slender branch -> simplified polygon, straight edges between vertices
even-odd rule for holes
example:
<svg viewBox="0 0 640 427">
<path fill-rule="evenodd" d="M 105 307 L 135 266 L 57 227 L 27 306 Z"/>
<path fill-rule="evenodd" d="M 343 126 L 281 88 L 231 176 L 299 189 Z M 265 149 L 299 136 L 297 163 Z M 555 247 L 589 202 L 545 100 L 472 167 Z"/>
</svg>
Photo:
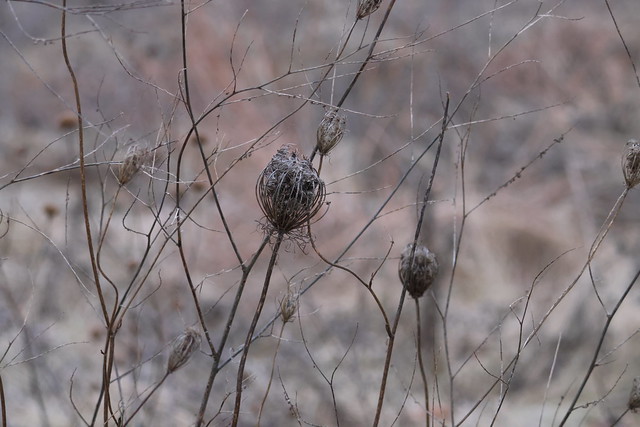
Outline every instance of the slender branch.
<svg viewBox="0 0 640 427">
<path fill-rule="evenodd" d="M 253 334 L 255 330 L 265 302 L 274 266 L 275 266 L 279 250 L 284 237 L 283 233 L 279 232 L 273 247 L 271 256 L 265 276 L 262 292 L 246 337 L 236 379 L 236 395 L 232 423 L 232 427 L 236 427 L 238 424 L 241 406 L 242 392 L 242 388 L 244 377 L 244 371 L 250 346 L 252 342 Z"/>
</svg>

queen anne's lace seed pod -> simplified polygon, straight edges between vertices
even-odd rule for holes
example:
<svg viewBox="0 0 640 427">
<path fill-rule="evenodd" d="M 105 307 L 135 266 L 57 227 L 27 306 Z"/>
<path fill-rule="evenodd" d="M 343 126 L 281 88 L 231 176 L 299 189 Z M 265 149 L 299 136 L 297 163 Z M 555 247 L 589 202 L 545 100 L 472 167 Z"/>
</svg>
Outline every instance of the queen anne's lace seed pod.
<svg viewBox="0 0 640 427">
<path fill-rule="evenodd" d="M 118 171 L 117 178 L 120 184 L 123 185 L 127 184 L 135 175 L 144 164 L 149 160 L 150 154 L 148 147 L 136 144 L 129 147 L 126 155 Z"/>
<path fill-rule="evenodd" d="M 372 14 L 378 9 L 382 2 L 382 0 L 358 0 L 358 6 L 356 15 L 358 20 L 362 19 Z"/>
<path fill-rule="evenodd" d="M 628 403 L 628 409 L 636 413 L 640 406 L 640 377 L 635 377 L 632 386 Z"/>
<path fill-rule="evenodd" d="M 171 373 L 175 371 L 186 364 L 193 354 L 200 347 L 201 341 L 201 335 L 194 328 L 187 328 L 173 343 L 167 366 L 167 372 Z"/>
<path fill-rule="evenodd" d="M 289 145 L 285 145 L 276 153 L 260 175 L 256 187 L 256 194 L 259 205 L 268 222 L 267 228 L 278 233 L 285 234 L 292 232 L 304 225 L 320 211 L 325 198 L 325 186 L 309 160 L 300 155 Z"/>
<path fill-rule="evenodd" d="M 412 251 L 413 247 L 413 243 L 409 243 L 403 250 L 400 257 L 399 266 L 399 276 L 401 282 L 408 292 L 413 298 L 420 298 L 424 293 L 432 284 L 437 275 L 439 266 L 435 255 L 427 247 L 420 245 L 416 246 L 415 251 Z"/>
<path fill-rule="evenodd" d="M 640 142 L 635 139 L 630 139 L 626 145 L 626 150 L 623 156 L 622 168 L 626 184 L 629 189 L 635 187 L 640 181 Z"/>
<path fill-rule="evenodd" d="M 317 129 L 317 147 L 318 151 L 321 155 L 326 156 L 341 140 L 343 136 L 346 122 L 345 116 L 339 115 L 335 109 L 330 109 L 325 114 Z"/>
</svg>

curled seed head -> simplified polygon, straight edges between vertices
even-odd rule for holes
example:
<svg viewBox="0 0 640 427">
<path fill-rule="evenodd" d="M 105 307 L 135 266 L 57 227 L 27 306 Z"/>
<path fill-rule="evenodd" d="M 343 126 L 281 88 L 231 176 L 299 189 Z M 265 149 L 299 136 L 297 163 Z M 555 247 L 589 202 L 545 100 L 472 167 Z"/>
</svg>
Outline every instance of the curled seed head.
<svg viewBox="0 0 640 427">
<path fill-rule="evenodd" d="M 420 245 L 416 246 L 415 251 L 413 251 L 413 260 L 411 260 L 412 255 L 413 243 L 409 243 L 403 250 L 400 257 L 399 266 L 399 276 L 401 282 L 408 292 L 413 298 L 420 298 L 424 293 L 432 284 L 438 272 L 438 263 L 435 254 L 430 251 L 427 247 Z"/>
<path fill-rule="evenodd" d="M 358 20 L 362 19 L 372 14 L 378 9 L 382 2 L 382 0 L 358 0 L 357 14 L 356 15 Z"/>
<path fill-rule="evenodd" d="M 325 114 L 317 129 L 317 149 L 321 155 L 326 156 L 341 140 L 343 136 L 346 122 L 346 117 L 338 114 L 337 110 L 333 109 L 329 109 Z"/>
<path fill-rule="evenodd" d="M 281 313 L 283 323 L 286 323 L 292 320 L 295 315 L 297 309 L 298 301 L 298 295 L 290 289 L 289 289 L 287 293 L 280 301 L 280 315 Z"/>
<path fill-rule="evenodd" d="M 259 176 L 256 187 L 257 199 L 261 209 L 269 223 L 268 227 L 279 233 L 289 233 L 301 227 L 321 210 L 325 195 L 325 186 L 309 160 L 301 156 L 288 144 L 279 149 Z"/>
<path fill-rule="evenodd" d="M 176 338 L 172 345 L 172 348 L 168 362 L 167 368 L 167 372 L 171 373 L 175 371 L 186 364 L 194 352 L 197 351 L 200 346 L 201 340 L 201 336 L 198 331 L 192 328 L 187 328 L 183 333 Z"/>
<path fill-rule="evenodd" d="M 628 402 L 628 407 L 630 411 L 636 412 L 640 407 L 640 377 L 635 377 L 632 386 Z"/>
<path fill-rule="evenodd" d="M 627 187 L 630 189 L 636 186 L 640 181 L 640 142 L 635 139 L 630 139 L 626 144 L 626 150 L 623 156 L 623 162 L 622 167 L 625 180 Z"/>
<path fill-rule="evenodd" d="M 126 156 L 120 166 L 117 177 L 120 184 L 124 185 L 130 181 L 144 164 L 149 160 L 150 154 L 149 148 L 143 145 L 134 144 L 128 148 Z"/>
</svg>

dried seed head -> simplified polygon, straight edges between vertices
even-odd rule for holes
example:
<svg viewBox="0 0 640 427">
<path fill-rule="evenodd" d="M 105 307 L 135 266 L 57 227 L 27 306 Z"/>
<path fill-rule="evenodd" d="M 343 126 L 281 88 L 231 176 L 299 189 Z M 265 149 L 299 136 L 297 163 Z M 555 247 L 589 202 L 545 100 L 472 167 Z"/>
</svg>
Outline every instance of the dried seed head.
<svg viewBox="0 0 640 427">
<path fill-rule="evenodd" d="M 346 122 L 346 117 L 338 114 L 337 110 L 333 109 L 329 109 L 325 114 L 317 129 L 317 148 L 320 154 L 324 156 L 326 155 L 339 143 L 343 136 Z"/>
<path fill-rule="evenodd" d="M 413 252 L 413 263 L 411 259 L 413 243 L 409 243 L 403 250 L 400 257 L 399 266 L 399 276 L 401 282 L 411 296 L 415 298 L 421 297 L 424 293 L 432 284 L 438 272 L 438 263 L 435 255 L 425 246 L 418 245 Z"/>
<path fill-rule="evenodd" d="M 382 2 L 382 0 L 358 0 L 357 17 L 358 20 L 362 19 L 372 14 L 378 9 Z"/>
<path fill-rule="evenodd" d="M 325 186 L 309 160 L 301 156 L 288 144 L 279 149 L 259 176 L 256 187 L 257 199 L 261 209 L 269 223 L 268 227 L 277 232 L 285 234 L 293 231 L 302 226 L 319 212 L 324 201 L 325 195 Z"/>
<path fill-rule="evenodd" d="M 636 186 L 640 181 L 640 142 L 635 139 L 630 139 L 626 144 L 626 150 L 623 156 L 623 162 L 622 167 L 625 180 L 627 187 L 630 189 Z"/>
<path fill-rule="evenodd" d="M 135 144 L 128 148 L 126 156 L 120 166 L 117 177 L 120 184 L 124 185 L 130 181 L 139 170 L 149 159 L 150 153 L 148 146 Z"/>
<path fill-rule="evenodd" d="M 171 373 L 175 371 L 186 364 L 194 352 L 199 349 L 201 341 L 201 336 L 198 331 L 192 328 L 187 328 L 183 333 L 176 338 L 172 345 L 172 348 L 168 362 L 167 368 L 167 372 Z"/>
<path fill-rule="evenodd" d="M 632 386 L 628 402 L 628 407 L 630 411 L 636 412 L 640 407 L 640 377 L 635 377 Z"/>
<path fill-rule="evenodd" d="M 292 320 L 295 315 L 297 309 L 298 299 L 298 295 L 290 289 L 289 289 L 287 293 L 280 301 L 280 315 L 281 313 L 283 323 L 286 323 Z"/>
</svg>

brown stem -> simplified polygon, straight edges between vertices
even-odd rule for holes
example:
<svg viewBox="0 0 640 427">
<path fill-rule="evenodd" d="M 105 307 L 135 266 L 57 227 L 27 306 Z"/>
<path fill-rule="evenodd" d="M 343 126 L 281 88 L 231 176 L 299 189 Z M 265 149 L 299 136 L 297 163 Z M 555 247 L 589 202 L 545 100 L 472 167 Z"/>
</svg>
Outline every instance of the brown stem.
<svg viewBox="0 0 640 427">
<path fill-rule="evenodd" d="M 61 34 L 61 39 L 63 55 L 66 66 L 72 81 L 77 112 L 78 139 L 79 161 L 81 188 L 82 205 L 85 229 L 89 253 L 94 280 L 104 319 L 108 329 L 110 330 L 110 320 L 100 282 L 99 275 L 93 245 L 91 228 L 89 218 L 86 184 L 86 174 L 83 123 L 82 112 L 78 82 L 73 68 L 69 59 L 66 40 L 66 10 L 67 0 L 63 0 L 62 5 Z M 109 408 L 109 378 L 104 376 L 105 372 L 110 371 L 110 369 L 103 369 L 103 379 L 104 417 L 105 425 L 108 419 Z M 108 349 L 105 348 L 104 362 L 107 363 L 106 354 Z M 96 408 L 100 405 L 99 401 Z"/>
<path fill-rule="evenodd" d="M 284 234 L 279 231 L 274 245 L 271 258 L 269 262 L 263 286 L 262 292 L 249 329 L 245 341 L 237 375 L 236 388 L 236 396 L 233 414 L 232 427 L 237 427 L 240 413 L 242 393 L 242 387 L 244 372 L 249 350 L 254 332 L 266 299 L 268 289 L 271 277 L 276 261 L 279 248 L 283 240 Z"/>
<path fill-rule="evenodd" d="M 417 350 L 420 372 L 423 384 L 426 412 L 426 427 L 430 427 L 430 421 L 429 400 L 428 382 L 427 381 L 426 373 L 423 361 L 422 350 L 421 330 L 420 307 L 418 298 L 414 298 L 416 309 L 417 338 Z"/>
<path fill-rule="evenodd" d="M 277 342 L 275 351 L 273 356 L 271 369 L 270 376 L 266 390 L 262 401 L 260 407 L 256 426 L 260 427 L 261 419 L 262 414 L 269 394 L 272 383 L 275 370 L 276 361 L 278 353 L 282 338 L 283 333 L 286 323 L 284 320 L 282 324 L 277 338 Z"/>
</svg>

